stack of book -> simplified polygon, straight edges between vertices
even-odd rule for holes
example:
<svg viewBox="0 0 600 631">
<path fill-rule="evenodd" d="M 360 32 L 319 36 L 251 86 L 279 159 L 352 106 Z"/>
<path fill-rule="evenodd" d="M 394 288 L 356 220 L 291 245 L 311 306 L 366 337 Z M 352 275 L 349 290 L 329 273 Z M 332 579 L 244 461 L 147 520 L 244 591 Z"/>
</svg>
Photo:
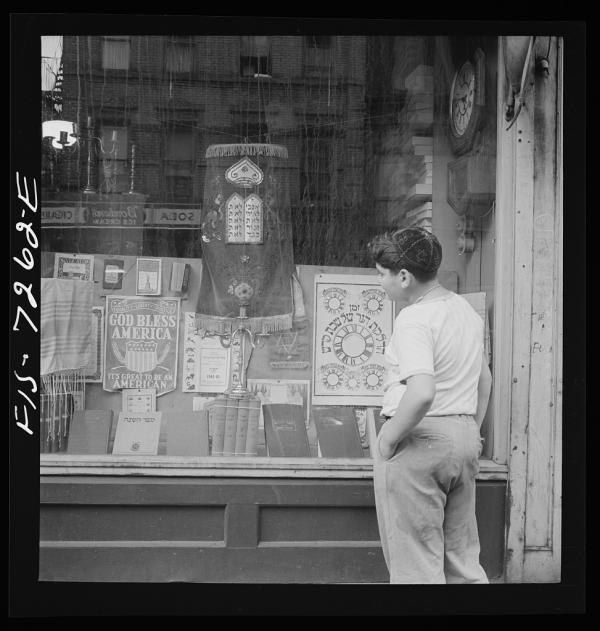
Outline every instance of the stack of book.
<svg viewBox="0 0 600 631">
<path fill-rule="evenodd" d="M 211 439 L 211 455 L 218 456 L 256 456 L 260 413 L 260 398 L 249 396 L 242 398 L 235 398 L 228 396 L 220 396 L 206 404 L 204 408 L 208 410 L 209 432 Z"/>
<path fill-rule="evenodd" d="M 419 132 L 429 131 L 433 123 L 433 111 L 434 107 L 433 96 L 433 67 L 428 65 L 419 65 L 405 78 L 405 87 L 407 91 L 407 98 L 405 108 L 405 113 L 406 123 L 413 132 Z"/>
<path fill-rule="evenodd" d="M 405 83 L 405 87 L 410 94 L 426 94 L 433 95 L 433 66 L 430 65 L 420 64 L 406 76 Z"/>
<path fill-rule="evenodd" d="M 405 214 L 403 226 L 406 228 L 411 227 L 422 227 L 432 232 L 432 202 L 428 201 L 420 204 L 417 206 L 409 210 Z"/>
<path fill-rule="evenodd" d="M 412 177 L 414 183 L 425 184 L 431 187 L 432 185 L 432 174 L 433 160 L 432 155 L 414 155 L 410 161 L 410 170 Z"/>
<path fill-rule="evenodd" d="M 403 145 L 404 153 L 410 166 L 408 172 L 408 180 L 409 184 L 406 197 L 403 203 L 405 211 L 409 210 L 432 199 L 432 175 L 433 153 L 433 136 L 413 135 Z"/>
</svg>

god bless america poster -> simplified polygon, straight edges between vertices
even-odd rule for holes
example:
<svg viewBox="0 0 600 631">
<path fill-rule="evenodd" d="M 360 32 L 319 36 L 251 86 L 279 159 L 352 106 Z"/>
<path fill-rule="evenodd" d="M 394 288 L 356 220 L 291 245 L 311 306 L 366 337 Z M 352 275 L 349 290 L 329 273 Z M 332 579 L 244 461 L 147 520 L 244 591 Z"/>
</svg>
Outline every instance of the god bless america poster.
<svg viewBox="0 0 600 631">
<path fill-rule="evenodd" d="M 166 298 L 115 296 L 106 296 L 106 323 L 104 371 L 104 390 L 115 391 L 127 388 L 155 388 L 157 397 L 176 388 L 180 300 L 176 298 Z"/>
</svg>

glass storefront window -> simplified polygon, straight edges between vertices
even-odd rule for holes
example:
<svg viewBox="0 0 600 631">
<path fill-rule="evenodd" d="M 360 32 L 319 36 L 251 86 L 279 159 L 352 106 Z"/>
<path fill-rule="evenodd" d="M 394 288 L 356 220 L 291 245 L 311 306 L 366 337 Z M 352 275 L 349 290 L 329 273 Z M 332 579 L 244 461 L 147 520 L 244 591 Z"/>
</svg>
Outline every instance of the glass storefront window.
<svg viewBox="0 0 600 631">
<path fill-rule="evenodd" d="M 367 463 L 378 427 L 385 344 L 399 308 L 384 299 L 365 245 L 377 233 L 399 227 L 420 226 L 435 233 L 444 248 L 440 279 L 447 288 L 465 295 L 485 320 L 486 346 L 491 361 L 493 345 L 497 40 L 489 37 L 341 36 L 64 36 L 56 49 L 57 81 L 43 84 L 42 119 L 75 126 L 77 142 L 44 139 L 42 177 L 42 401 L 40 453 L 61 455 L 178 456 L 255 458 L 356 459 Z M 491 457 L 493 441 L 491 411 L 484 422 L 485 456 Z"/>
</svg>

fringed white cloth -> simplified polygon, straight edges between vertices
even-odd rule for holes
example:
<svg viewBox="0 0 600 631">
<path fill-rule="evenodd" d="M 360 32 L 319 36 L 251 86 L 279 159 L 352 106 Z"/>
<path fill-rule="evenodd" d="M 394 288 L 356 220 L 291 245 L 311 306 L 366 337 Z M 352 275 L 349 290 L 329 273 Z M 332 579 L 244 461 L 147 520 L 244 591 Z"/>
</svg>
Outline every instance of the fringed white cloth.
<svg viewBox="0 0 600 631">
<path fill-rule="evenodd" d="M 42 278 L 41 282 L 40 375 L 58 372 L 83 369 L 89 362 L 92 350 L 92 312 L 93 282 L 67 279 Z"/>
<path fill-rule="evenodd" d="M 203 314 L 195 314 L 196 326 L 197 330 L 205 330 L 212 333 L 225 334 L 231 334 L 237 329 L 241 322 L 244 327 L 254 333 L 270 333 L 292 329 L 292 313 L 279 315 L 247 318 L 240 321 L 238 318 L 221 316 L 215 316 Z"/>
<path fill-rule="evenodd" d="M 288 159 L 288 151 L 286 147 L 280 145 L 276 145 L 265 143 L 236 143 L 234 144 L 219 144 L 211 145 L 207 148 L 205 157 L 210 158 L 230 156 L 258 155 L 275 157 Z"/>
<path fill-rule="evenodd" d="M 81 371 L 71 370 L 67 371 L 49 373 L 41 376 L 40 417 L 40 449 L 41 453 L 60 452 L 65 451 L 69 429 L 74 410 L 84 409 L 85 393 L 85 377 Z"/>
</svg>

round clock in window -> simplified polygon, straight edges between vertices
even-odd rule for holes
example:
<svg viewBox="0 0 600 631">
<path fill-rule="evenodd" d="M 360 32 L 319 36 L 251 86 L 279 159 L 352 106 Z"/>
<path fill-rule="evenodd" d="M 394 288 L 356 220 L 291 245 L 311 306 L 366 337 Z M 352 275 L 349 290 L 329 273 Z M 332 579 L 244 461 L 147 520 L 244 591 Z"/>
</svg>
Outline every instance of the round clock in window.
<svg viewBox="0 0 600 631">
<path fill-rule="evenodd" d="M 476 133 L 480 130 L 484 120 L 485 94 L 485 54 L 478 47 L 471 58 L 467 59 L 458 67 L 451 84 L 449 106 L 449 120 L 450 138 L 454 152 L 459 155 L 468 151 L 472 148 Z"/>
</svg>

